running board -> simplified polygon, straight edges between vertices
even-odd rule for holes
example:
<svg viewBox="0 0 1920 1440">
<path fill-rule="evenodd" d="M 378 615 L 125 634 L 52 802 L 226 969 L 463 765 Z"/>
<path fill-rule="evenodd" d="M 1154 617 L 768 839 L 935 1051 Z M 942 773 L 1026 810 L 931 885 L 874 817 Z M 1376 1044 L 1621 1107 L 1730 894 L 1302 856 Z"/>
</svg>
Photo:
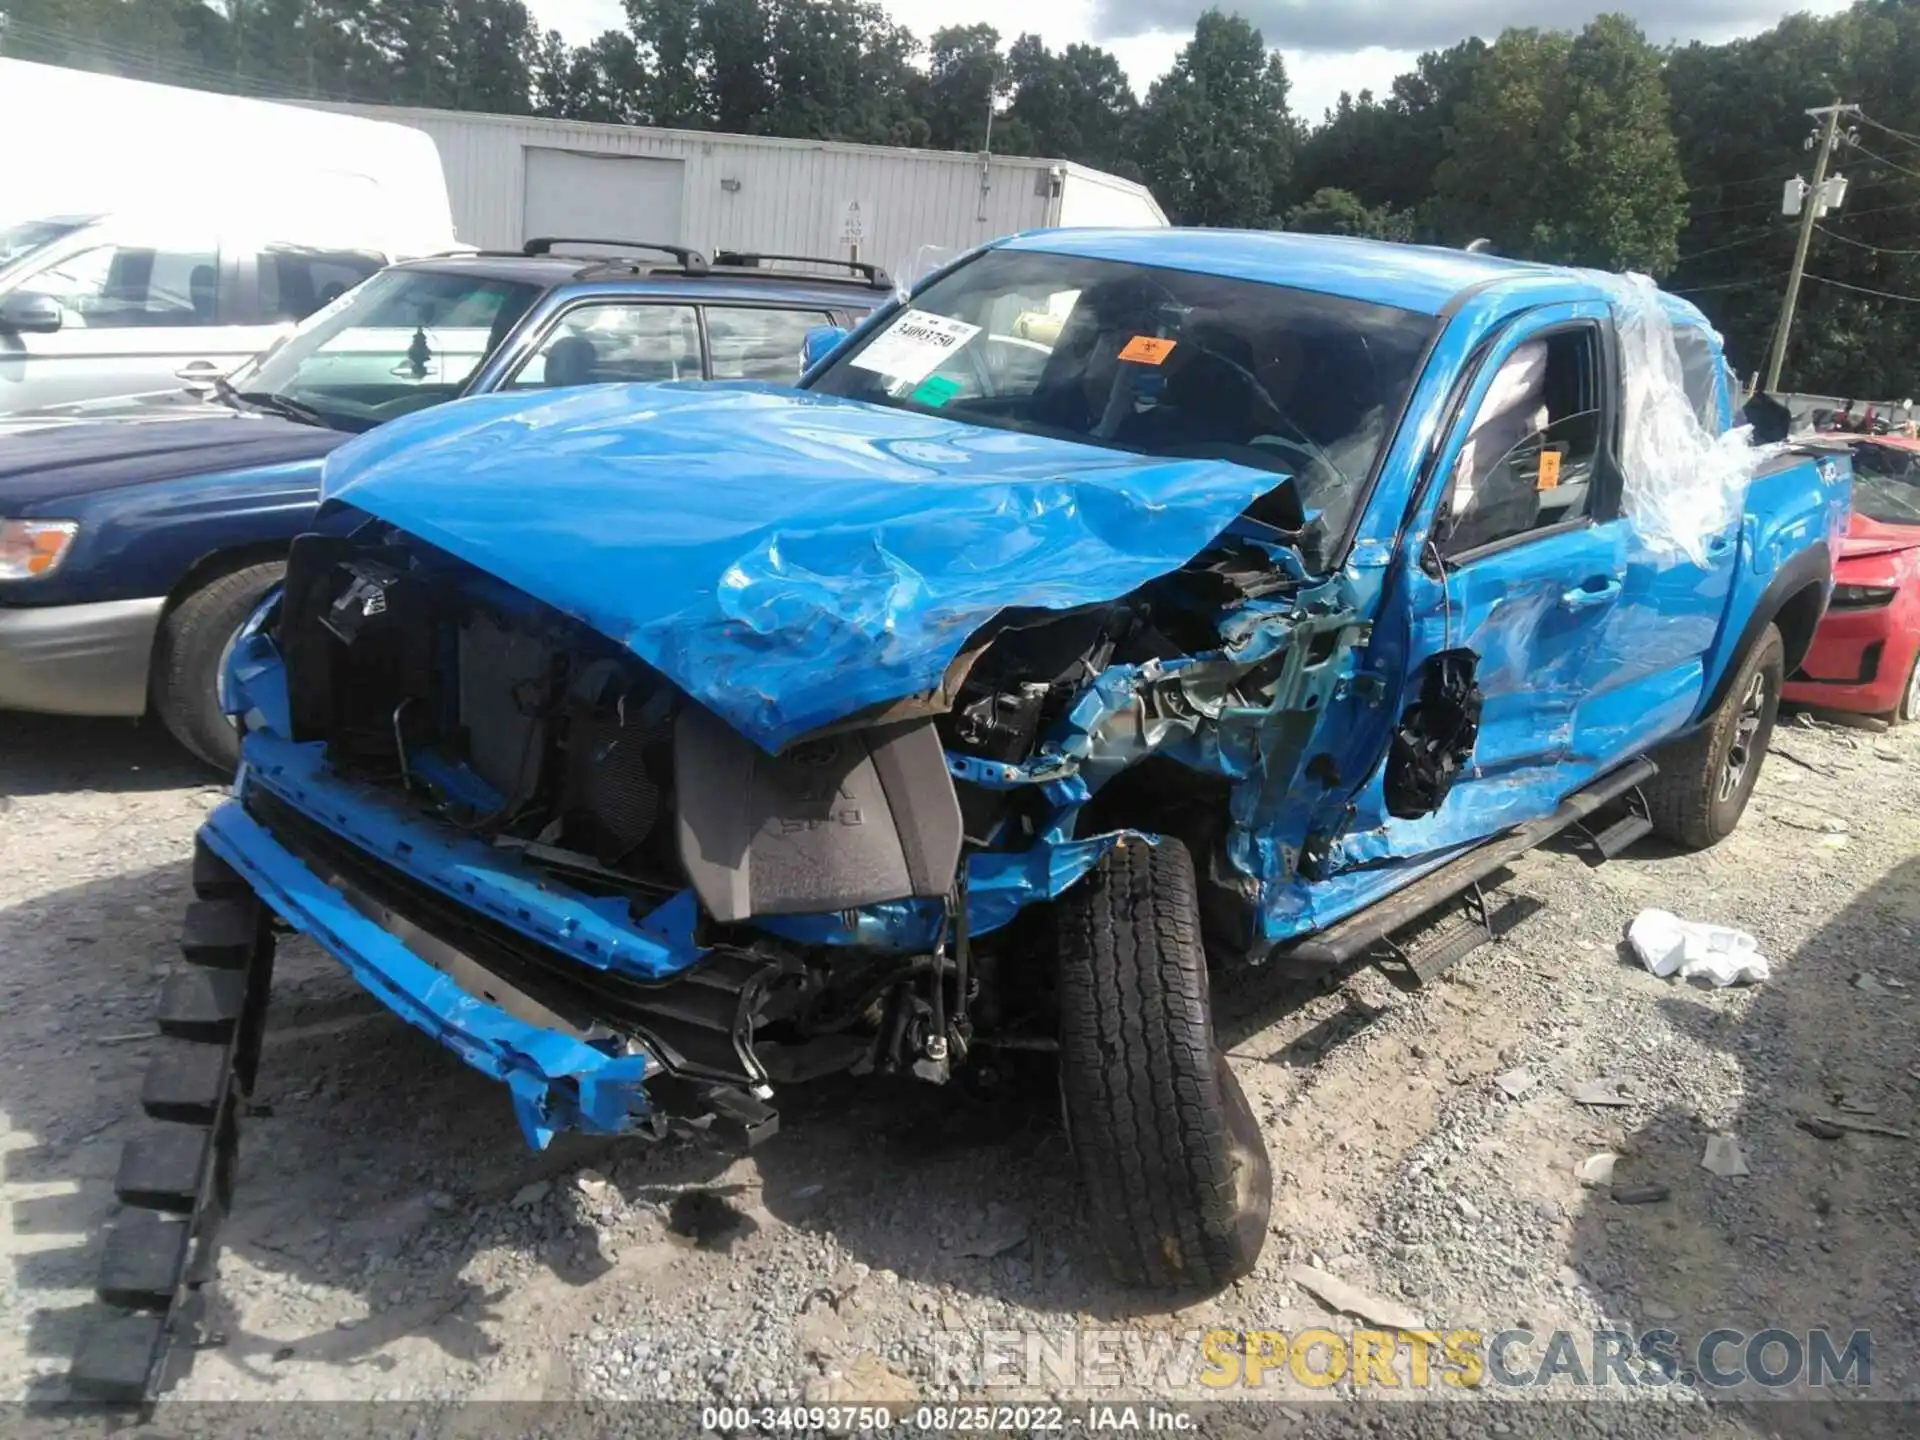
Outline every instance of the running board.
<svg viewBox="0 0 1920 1440">
<path fill-rule="evenodd" d="M 1374 947 L 1576 823 L 1651 779 L 1658 769 L 1652 760 L 1643 757 L 1604 777 L 1566 799 L 1552 814 L 1525 824 L 1480 845 L 1363 910 L 1296 944 L 1284 956 L 1294 966 L 1340 966 L 1362 956 Z"/>
<path fill-rule="evenodd" d="M 1461 896 L 1458 909 L 1438 909 L 1403 931 L 1382 940 L 1376 963 L 1407 988 L 1421 988 L 1485 945 L 1504 938 L 1545 906 L 1533 896 L 1516 895 L 1500 900 L 1498 889 L 1488 890 L 1476 883 Z"/>
<path fill-rule="evenodd" d="M 192 877 L 198 898 L 188 909 L 181 945 L 187 964 L 164 983 L 159 1003 L 159 1038 L 140 1094 L 152 1126 L 126 1144 L 114 1186 L 123 1207 L 107 1231 L 97 1293 L 110 1312 L 84 1333 L 68 1374 L 70 1390 L 77 1398 L 150 1410 L 160 1393 L 184 1374 L 198 1345 L 216 1265 L 219 1227 L 231 1208 L 240 1121 L 257 1076 L 275 951 L 270 914 L 235 873 L 197 841 Z"/>
</svg>

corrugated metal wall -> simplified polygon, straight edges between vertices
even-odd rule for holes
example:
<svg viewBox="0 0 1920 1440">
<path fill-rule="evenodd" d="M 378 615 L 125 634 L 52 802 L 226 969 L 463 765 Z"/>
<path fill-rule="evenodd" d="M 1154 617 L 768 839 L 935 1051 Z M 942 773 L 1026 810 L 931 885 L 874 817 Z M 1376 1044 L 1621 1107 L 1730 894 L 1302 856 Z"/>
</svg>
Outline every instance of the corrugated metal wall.
<svg viewBox="0 0 1920 1440">
<path fill-rule="evenodd" d="M 436 141 L 446 172 L 456 229 L 463 241 L 489 248 L 515 248 L 524 241 L 525 150 L 530 146 L 682 160 L 686 176 L 680 236 L 638 236 L 706 249 L 757 249 L 836 256 L 846 202 L 861 201 L 870 238 L 861 255 L 900 276 L 914 274 L 920 247 L 961 249 L 1010 232 L 1056 223 L 1051 161 L 996 157 L 987 168 L 989 187 L 983 196 L 978 156 L 388 107 L 327 106 L 414 126 Z M 1140 224 L 1166 223 L 1143 188 L 1074 166 L 1061 166 L 1067 188 L 1102 182 L 1102 214 L 1124 214 L 1130 196 Z"/>
</svg>

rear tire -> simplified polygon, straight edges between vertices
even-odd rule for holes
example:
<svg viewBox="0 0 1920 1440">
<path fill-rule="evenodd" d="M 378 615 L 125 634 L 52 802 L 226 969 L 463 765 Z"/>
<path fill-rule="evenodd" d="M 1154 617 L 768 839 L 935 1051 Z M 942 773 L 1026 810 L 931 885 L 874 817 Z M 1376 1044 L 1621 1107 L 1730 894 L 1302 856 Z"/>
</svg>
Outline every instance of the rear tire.
<svg viewBox="0 0 1920 1440">
<path fill-rule="evenodd" d="M 1656 755 L 1660 773 L 1645 788 L 1649 817 L 1658 836 L 1691 850 L 1705 850 L 1725 839 L 1737 827 L 1756 782 L 1776 722 L 1785 672 L 1785 647 L 1779 628 L 1769 625 L 1742 663 L 1720 704 L 1702 730 Z"/>
<path fill-rule="evenodd" d="M 1238 1082 L 1215 1045 L 1192 862 L 1183 844 L 1170 840 L 1123 842 L 1052 908 L 1059 960 L 1060 1078 L 1065 1125 L 1087 1196 L 1095 1235 L 1115 1277 L 1130 1285 L 1217 1290 L 1252 1271 L 1267 1235 L 1272 1177 L 1263 1137 Z"/>
<path fill-rule="evenodd" d="M 285 567 L 280 561 L 245 566 L 215 577 L 184 597 L 165 617 L 156 648 L 151 690 L 153 709 L 169 732 L 201 761 L 231 776 L 239 760 L 239 736 L 230 719 L 221 712 L 218 688 L 220 667 L 236 634 L 274 585 L 284 579 Z"/>
</svg>

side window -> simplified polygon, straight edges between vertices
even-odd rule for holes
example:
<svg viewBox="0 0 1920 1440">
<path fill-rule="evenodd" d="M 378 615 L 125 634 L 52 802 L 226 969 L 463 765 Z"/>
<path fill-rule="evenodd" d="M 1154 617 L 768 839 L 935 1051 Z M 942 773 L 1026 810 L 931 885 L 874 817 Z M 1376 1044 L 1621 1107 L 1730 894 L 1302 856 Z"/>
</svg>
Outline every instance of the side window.
<svg viewBox="0 0 1920 1440">
<path fill-rule="evenodd" d="M 258 256 L 259 311 L 247 323 L 268 324 L 299 321 L 341 296 L 384 266 L 380 256 L 357 252 L 318 251 L 274 246 Z"/>
<path fill-rule="evenodd" d="M 211 246 L 202 251 L 110 246 L 95 247 L 39 271 L 26 286 L 61 303 L 68 323 L 87 329 L 195 326 L 225 323 L 220 313 L 218 255 Z"/>
<path fill-rule="evenodd" d="M 1493 543 L 1591 516 L 1602 428 L 1601 350 L 1598 331 L 1589 327 L 1524 342 L 1506 357 L 1484 397 L 1458 457 L 1436 526 L 1435 539 L 1444 557 L 1453 558 Z"/>
<path fill-rule="evenodd" d="M 786 384 L 796 382 L 803 368 L 801 356 L 804 339 L 808 331 L 834 322 L 826 312 L 760 308 L 708 306 L 706 315 L 714 379 L 744 379 Z"/>
<path fill-rule="evenodd" d="M 1724 367 L 1717 359 L 1710 337 L 1697 326 L 1677 323 L 1674 327 L 1675 343 L 1681 366 L 1683 385 L 1690 404 L 1703 427 L 1716 436 L 1721 430 L 1718 384 Z"/>
<path fill-rule="evenodd" d="M 534 354 L 524 362 L 503 389 L 556 388 L 599 383 L 624 383 L 703 378 L 698 325 L 694 309 L 687 306 L 625 302 L 579 306 L 565 313 Z"/>
</svg>

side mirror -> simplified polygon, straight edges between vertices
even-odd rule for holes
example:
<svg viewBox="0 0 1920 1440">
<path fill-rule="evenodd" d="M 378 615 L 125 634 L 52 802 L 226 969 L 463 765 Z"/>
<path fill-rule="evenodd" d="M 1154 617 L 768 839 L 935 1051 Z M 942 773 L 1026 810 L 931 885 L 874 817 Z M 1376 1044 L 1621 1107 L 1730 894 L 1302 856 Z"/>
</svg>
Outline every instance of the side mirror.
<svg viewBox="0 0 1920 1440">
<path fill-rule="evenodd" d="M 0 300 L 0 328 L 18 333 L 54 333 L 62 328 L 63 318 L 60 305 L 53 298 L 35 292 L 17 291 Z"/>
<path fill-rule="evenodd" d="M 849 334 L 847 330 L 832 326 L 821 326 L 809 330 L 804 339 L 802 355 L 802 370 L 808 370 L 831 354 Z"/>
</svg>

